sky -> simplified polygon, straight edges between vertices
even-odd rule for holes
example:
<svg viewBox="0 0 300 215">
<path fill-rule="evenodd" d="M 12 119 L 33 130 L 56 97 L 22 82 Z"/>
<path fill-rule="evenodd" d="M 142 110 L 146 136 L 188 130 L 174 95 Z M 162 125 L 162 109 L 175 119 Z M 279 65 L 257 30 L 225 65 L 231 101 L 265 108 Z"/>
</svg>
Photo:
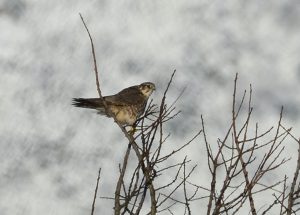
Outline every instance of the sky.
<svg viewBox="0 0 300 215">
<path fill-rule="evenodd" d="M 177 71 L 168 95 L 168 102 L 172 102 L 185 86 L 185 93 L 176 105 L 183 112 L 167 128 L 172 135 L 167 149 L 172 149 L 190 139 L 201 127 L 200 115 L 204 116 L 210 140 L 214 144 L 218 137 L 224 136 L 230 122 L 234 74 L 239 73 L 238 86 L 239 97 L 252 84 L 253 91 L 254 121 L 258 121 L 263 129 L 277 124 L 281 106 L 284 106 L 284 123 L 293 129 L 295 136 L 300 135 L 300 84 L 300 3 L 296 0 L 249 1 L 229 0 L 209 0 L 170 1 L 162 0 L 128 1 L 103 0 L 81 1 L 54 0 L 50 1 L 20 0 L 0 0 L 0 97 L 0 215 L 15 214 L 31 215 L 42 214 L 86 214 L 90 212 L 98 167 L 103 168 L 99 195 L 112 196 L 120 162 L 127 146 L 126 140 L 113 121 L 86 110 L 77 109 L 71 106 L 71 99 L 75 97 L 97 97 L 89 39 L 78 14 L 84 17 L 94 40 L 103 95 L 114 94 L 126 87 L 148 81 L 155 83 L 157 89 L 152 98 L 159 103 L 173 70 Z M 203 140 L 199 137 L 194 144 L 175 159 L 179 160 L 186 155 L 199 165 L 192 180 L 200 183 L 206 183 L 206 157 Z M 96 213 L 109 215 L 112 211 L 112 201 L 98 199 Z M 295 163 L 296 144 L 290 141 L 285 153 L 293 159 L 286 166 L 293 167 Z M 292 173 L 293 168 L 285 168 L 274 173 L 276 177 Z"/>
</svg>

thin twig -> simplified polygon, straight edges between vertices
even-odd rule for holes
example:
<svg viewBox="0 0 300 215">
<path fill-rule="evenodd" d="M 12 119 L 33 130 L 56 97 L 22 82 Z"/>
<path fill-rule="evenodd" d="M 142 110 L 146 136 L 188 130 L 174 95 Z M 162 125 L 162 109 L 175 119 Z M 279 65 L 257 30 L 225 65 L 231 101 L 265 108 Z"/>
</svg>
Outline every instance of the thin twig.
<svg viewBox="0 0 300 215">
<path fill-rule="evenodd" d="M 96 198 L 98 190 L 99 182 L 100 180 L 101 168 L 99 168 L 97 180 L 96 186 L 95 190 L 94 195 L 92 206 L 91 215 L 95 214 L 94 213 Z"/>
</svg>

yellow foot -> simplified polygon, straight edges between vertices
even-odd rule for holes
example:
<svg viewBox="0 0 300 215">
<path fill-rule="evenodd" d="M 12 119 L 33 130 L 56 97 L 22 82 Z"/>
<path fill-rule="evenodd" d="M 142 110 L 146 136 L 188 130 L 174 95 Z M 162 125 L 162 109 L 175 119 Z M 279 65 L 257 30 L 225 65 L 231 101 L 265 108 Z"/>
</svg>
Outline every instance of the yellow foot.
<svg viewBox="0 0 300 215">
<path fill-rule="evenodd" d="M 130 128 L 128 131 L 129 134 L 133 136 L 136 131 L 136 127 L 134 126 L 129 126 Z"/>
</svg>

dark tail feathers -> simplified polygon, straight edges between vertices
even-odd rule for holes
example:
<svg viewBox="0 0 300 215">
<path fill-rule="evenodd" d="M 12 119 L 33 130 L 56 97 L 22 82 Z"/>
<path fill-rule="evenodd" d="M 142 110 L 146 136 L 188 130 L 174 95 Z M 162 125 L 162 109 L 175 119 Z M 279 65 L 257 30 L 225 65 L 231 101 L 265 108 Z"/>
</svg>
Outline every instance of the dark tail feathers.
<svg viewBox="0 0 300 215">
<path fill-rule="evenodd" d="M 89 99 L 81 98 L 73 98 L 72 103 L 75 107 L 87 108 L 96 109 L 100 109 L 104 107 L 103 102 L 100 98 L 87 98 Z"/>
</svg>

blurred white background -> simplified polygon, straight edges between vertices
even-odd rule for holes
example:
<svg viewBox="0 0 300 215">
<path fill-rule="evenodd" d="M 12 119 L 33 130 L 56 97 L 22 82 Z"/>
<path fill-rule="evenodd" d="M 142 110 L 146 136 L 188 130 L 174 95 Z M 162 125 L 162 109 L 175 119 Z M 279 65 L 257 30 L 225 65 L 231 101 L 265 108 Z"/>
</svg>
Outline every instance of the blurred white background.
<svg viewBox="0 0 300 215">
<path fill-rule="evenodd" d="M 70 104 L 73 97 L 97 97 L 89 39 L 78 14 L 82 13 L 94 39 L 103 94 L 113 94 L 126 87 L 146 81 L 154 82 L 158 89 L 152 96 L 156 102 L 160 99 L 173 70 L 178 70 L 168 98 L 170 102 L 178 95 L 181 89 L 187 86 L 186 92 L 177 104 L 182 113 L 169 127 L 172 137 L 168 147 L 173 148 L 191 138 L 201 127 L 200 114 L 204 115 L 207 125 L 209 140 L 213 143 L 223 135 L 230 121 L 232 92 L 235 73 L 239 73 L 238 90 L 240 94 L 253 83 L 254 121 L 259 121 L 261 126 L 266 128 L 277 123 L 281 105 L 285 107 L 284 122 L 288 126 L 293 126 L 296 135 L 300 135 L 300 83 L 300 2 L 296 0 L 249 1 L 229 0 L 211 0 L 170 1 L 162 0 L 128 1 L 102 0 L 80 1 L 55 0 L 49 1 L 21 0 L 0 0 L 0 192 L 0 215 L 20 214 L 24 215 L 53 214 L 89 214 L 91 205 L 98 168 L 102 167 L 100 195 L 112 196 L 118 171 L 118 165 L 127 146 L 126 140 L 112 120 L 99 116 L 91 111 L 73 108 Z M 199 165 L 192 181 L 200 184 L 207 183 L 206 154 L 203 141 L 200 137 L 185 153 Z M 111 214 L 113 205 L 111 201 L 97 199 L 96 214 Z M 296 144 L 291 143 L 287 150 L 287 156 L 294 158 Z M 293 169 L 285 167 L 286 172 L 276 171 L 276 178 L 292 173 Z M 204 203 L 192 206 L 198 209 L 207 205 Z M 295 161 L 285 165 L 293 168 Z"/>
</svg>

